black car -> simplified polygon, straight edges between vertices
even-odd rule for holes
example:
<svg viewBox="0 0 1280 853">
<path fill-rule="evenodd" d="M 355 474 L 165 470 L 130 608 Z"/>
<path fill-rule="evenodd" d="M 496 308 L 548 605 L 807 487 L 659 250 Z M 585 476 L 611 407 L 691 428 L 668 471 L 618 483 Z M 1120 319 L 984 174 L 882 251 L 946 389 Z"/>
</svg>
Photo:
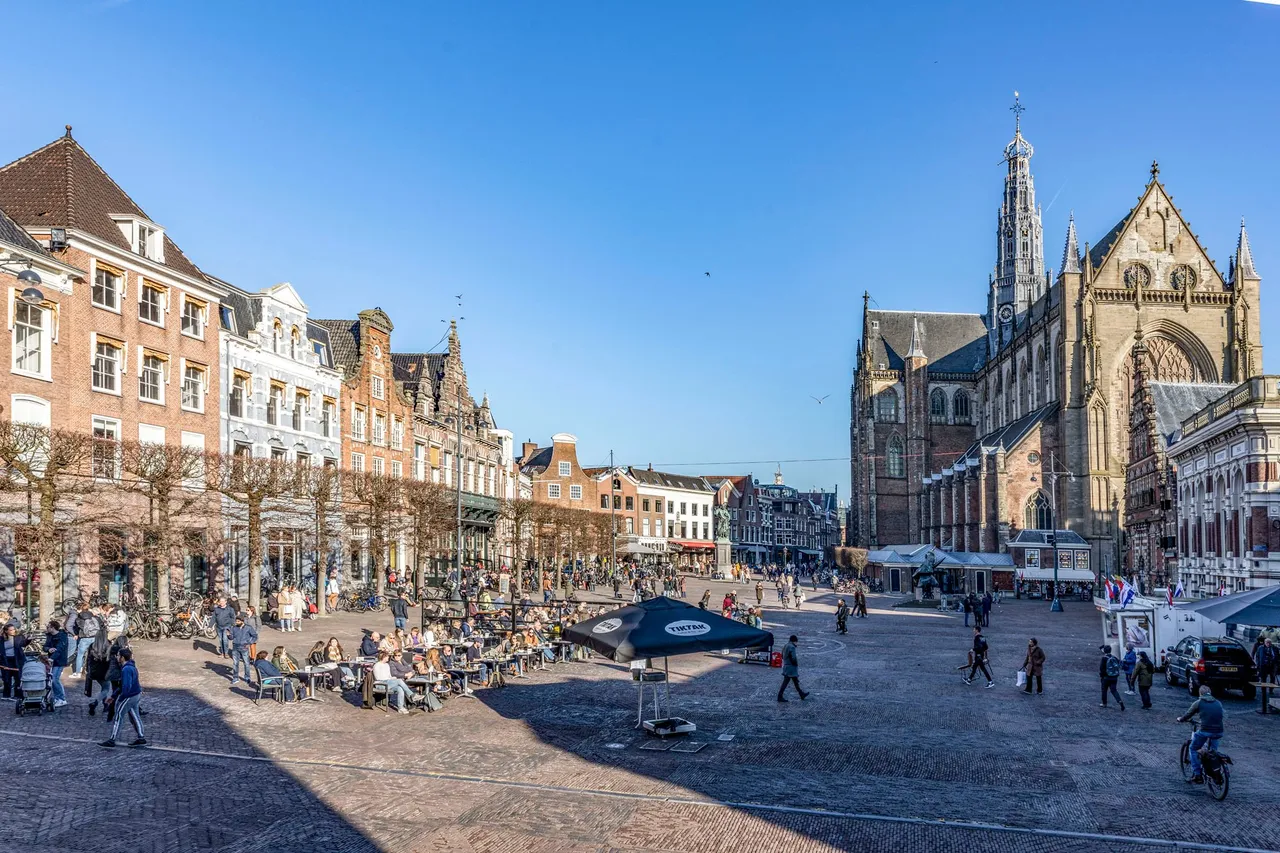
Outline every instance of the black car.
<svg viewBox="0 0 1280 853">
<path fill-rule="evenodd" d="M 1246 699 L 1254 699 L 1257 690 L 1250 682 L 1256 682 L 1255 667 L 1246 647 L 1236 640 L 1228 638 L 1206 638 L 1186 637 L 1175 646 L 1167 649 L 1165 664 L 1165 676 L 1167 684 L 1174 685 L 1184 682 L 1192 696 L 1197 696 L 1199 685 L 1209 685 L 1216 693 L 1224 689 L 1240 689 Z"/>
</svg>

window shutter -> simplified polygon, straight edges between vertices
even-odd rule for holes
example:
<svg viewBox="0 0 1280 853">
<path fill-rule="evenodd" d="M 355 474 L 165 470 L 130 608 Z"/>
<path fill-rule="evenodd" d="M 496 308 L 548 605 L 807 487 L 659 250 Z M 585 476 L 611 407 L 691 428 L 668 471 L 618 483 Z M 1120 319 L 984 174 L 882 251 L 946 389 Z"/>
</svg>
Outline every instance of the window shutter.
<svg viewBox="0 0 1280 853">
<path fill-rule="evenodd" d="M 90 368 L 96 363 L 96 355 L 97 337 L 96 332 L 90 332 Z"/>
<path fill-rule="evenodd" d="M 122 376 L 127 374 L 127 367 L 128 363 L 127 361 L 128 349 L 127 344 L 120 347 L 121 360 L 120 363 L 120 372 Z"/>
</svg>

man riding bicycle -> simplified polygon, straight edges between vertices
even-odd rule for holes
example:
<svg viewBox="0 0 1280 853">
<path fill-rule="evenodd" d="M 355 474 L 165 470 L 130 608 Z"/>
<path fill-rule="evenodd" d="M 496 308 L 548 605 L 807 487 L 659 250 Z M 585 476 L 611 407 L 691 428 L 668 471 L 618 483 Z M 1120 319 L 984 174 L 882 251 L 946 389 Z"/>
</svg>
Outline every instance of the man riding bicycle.
<svg viewBox="0 0 1280 853">
<path fill-rule="evenodd" d="M 1203 684 L 1199 689 L 1199 697 L 1190 707 L 1185 714 L 1177 718 L 1178 722 L 1186 722 L 1199 713 L 1200 718 L 1199 725 L 1191 738 L 1189 758 L 1193 775 L 1187 782 L 1201 785 L 1204 781 L 1199 750 L 1207 743 L 1211 751 L 1216 751 L 1219 743 L 1224 734 L 1224 710 L 1222 704 L 1213 696 L 1209 686 Z"/>
</svg>

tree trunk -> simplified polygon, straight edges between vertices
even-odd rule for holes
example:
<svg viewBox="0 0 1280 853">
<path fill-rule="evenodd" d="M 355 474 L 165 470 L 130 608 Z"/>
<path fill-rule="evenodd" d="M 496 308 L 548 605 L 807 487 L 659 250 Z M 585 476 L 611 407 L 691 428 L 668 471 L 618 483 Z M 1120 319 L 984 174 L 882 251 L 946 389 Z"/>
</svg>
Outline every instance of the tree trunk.
<svg viewBox="0 0 1280 853">
<path fill-rule="evenodd" d="M 40 491 L 39 530 L 39 541 L 34 543 L 37 556 L 37 576 L 39 584 L 39 622 L 46 625 L 56 612 L 56 593 L 57 579 L 61 574 L 54 562 L 59 558 L 59 550 L 56 545 L 55 511 L 56 497 L 52 483 L 43 483 Z"/>
<path fill-rule="evenodd" d="M 414 570 L 414 581 L 418 597 L 425 595 L 425 569 L 422 557 L 423 543 L 422 524 L 420 516 L 415 515 L 413 540 Z"/>
<path fill-rule="evenodd" d="M 371 558 L 375 579 L 375 593 L 380 597 L 385 594 L 386 578 L 383 562 L 386 545 L 382 533 L 371 531 Z M 373 530 L 381 530 L 381 518 Z"/>
<path fill-rule="evenodd" d="M 261 587 L 261 572 L 263 555 L 262 538 L 261 498 L 251 497 L 247 502 L 249 575 L 248 582 L 248 603 L 261 611 L 260 597 Z"/>
<path fill-rule="evenodd" d="M 158 548 L 160 556 L 158 562 L 156 584 L 156 605 L 159 612 L 166 613 L 170 611 L 170 584 L 174 551 L 172 547 L 172 534 L 170 528 L 170 517 L 169 495 L 163 491 L 156 496 Z"/>
<path fill-rule="evenodd" d="M 319 499 L 316 503 L 316 535 L 314 565 L 316 584 L 315 604 L 317 617 L 323 617 L 327 614 L 326 581 L 326 569 L 329 546 L 329 539 L 327 531 L 327 502 Z"/>
</svg>

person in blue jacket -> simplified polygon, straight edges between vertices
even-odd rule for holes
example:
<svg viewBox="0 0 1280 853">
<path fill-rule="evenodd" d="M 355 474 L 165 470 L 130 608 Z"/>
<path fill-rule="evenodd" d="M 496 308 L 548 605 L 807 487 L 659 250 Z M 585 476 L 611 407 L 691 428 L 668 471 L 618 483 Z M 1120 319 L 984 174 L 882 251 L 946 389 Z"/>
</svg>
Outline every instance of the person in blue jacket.
<svg viewBox="0 0 1280 853">
<path fill-rule="evenodd" d="M 1125 675 L 1127 684 L 1126 695 L 1134 695 L 1135 681 L 1135 674 L 1137 663 L 1137 655 L 1133 643 L 1126 643 L 1126 653 L 1122 660 L 1122 669 Z"/>
<path fill-rule="evenodd" d="M 110 737 L 99 745 L 106 747 L 115 747 L 122 721 L 127 717 L 135 730 L 137 737 L 129 746 L 139 747 L 147 745 L 139 709 L 139 704 L 142 692 L 136 666 L 132 659 L 133 655 L 132 649 L 126 647 L 119 650 L 118 657 L 121 674 L 120 686 L 113 694 L 114 723 Z"/>
<path fill-rule="evenodd" d="M 47 631 L 44 649 L 50 658 L 53 702 L 54 708 L 67 706 L 65 691 L 61 682 L 61 674 L 63 670 L 69 664 L 71 643 L 70 637 L 57 620 L 50 620 Z"/>
</svg>

